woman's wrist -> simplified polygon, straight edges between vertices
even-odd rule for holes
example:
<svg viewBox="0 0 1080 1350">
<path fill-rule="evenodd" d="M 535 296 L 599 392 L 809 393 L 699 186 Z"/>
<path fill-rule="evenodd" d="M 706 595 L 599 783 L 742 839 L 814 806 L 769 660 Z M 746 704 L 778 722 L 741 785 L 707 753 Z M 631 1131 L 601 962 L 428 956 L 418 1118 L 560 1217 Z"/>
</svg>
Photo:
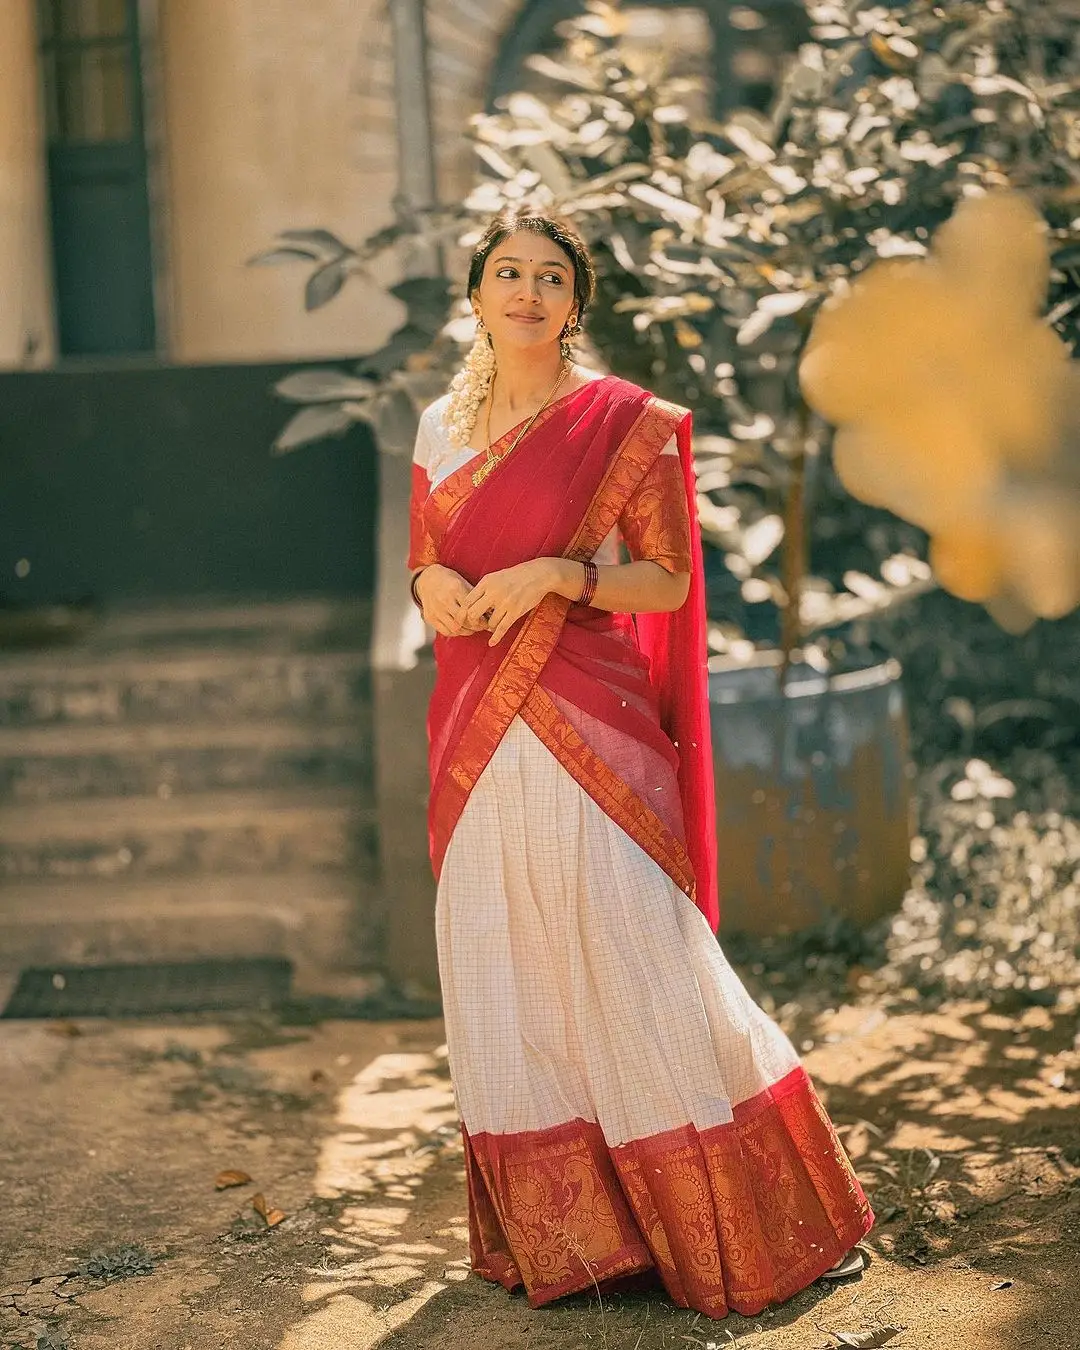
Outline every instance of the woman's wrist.
<svg viewBox="0 0 1080 1350">
<path fill-rule="evenodd" d="M 552 584 L 547 589 L 575 603 L 582 592 L 584 581 L 584 568 L 581 562 L 564 558 L 553 558 L 549 560 L 552 565 Z"/>
<path fill-rule="evenodd" d="M 412 598 L 418 608 L 423 609 L 423 601 L 419 589 L 421 580 L 430 569 L 431 564 L 420 568 L 413 573 L 410 585 L 410 590 Z"/>
</svg>

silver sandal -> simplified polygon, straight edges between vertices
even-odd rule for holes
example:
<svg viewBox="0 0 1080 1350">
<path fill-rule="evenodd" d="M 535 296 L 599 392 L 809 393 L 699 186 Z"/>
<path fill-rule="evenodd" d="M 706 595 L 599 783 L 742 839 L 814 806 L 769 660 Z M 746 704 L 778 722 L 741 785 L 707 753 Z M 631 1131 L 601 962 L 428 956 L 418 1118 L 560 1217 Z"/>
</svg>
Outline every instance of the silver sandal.
<svg viewBox="0 0 1080 1350">
<path fill-rule="evenodd" d="M 857 1247 L 851 1250 L 834 1266 L 822 1274 L 819 1278 L 825 1280 L 838 1280 L 862 1273 L 868 1264 L 862 1251 Z"/>
</svg>

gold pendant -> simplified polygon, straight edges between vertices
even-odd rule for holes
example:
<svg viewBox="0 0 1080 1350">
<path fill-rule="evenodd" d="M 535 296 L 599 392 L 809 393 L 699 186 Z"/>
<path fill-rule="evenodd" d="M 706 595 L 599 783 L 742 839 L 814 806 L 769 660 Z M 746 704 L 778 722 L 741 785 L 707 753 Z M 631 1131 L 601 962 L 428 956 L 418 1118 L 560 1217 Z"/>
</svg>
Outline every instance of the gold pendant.
<svg viewBox="0 0 1080 1350">
<path fill-rule="evenodd" d="M 471 475 L 474 486 L 479 487 L 494 468 L 511 454 L 536 422 L 540 415 L 550 403 L 569 371 L 569 367 L 565 361 L 561 364 L 559 375 L 544 401 L 502 455 L 494 457 L 491 453 L 490 422 L 493 397 L 488 406 L 487 437 L 488 441 L 487 458 L 484 464 Z"/>
<path fill-rule="evenodd" d="M 478 487 L 484 482 L 486 478 L 495 467 L 500 462 L 498 458 L 488 458 L 480 468 L 473 473 L 472 480 L 474 486 Z"/>
</svg>

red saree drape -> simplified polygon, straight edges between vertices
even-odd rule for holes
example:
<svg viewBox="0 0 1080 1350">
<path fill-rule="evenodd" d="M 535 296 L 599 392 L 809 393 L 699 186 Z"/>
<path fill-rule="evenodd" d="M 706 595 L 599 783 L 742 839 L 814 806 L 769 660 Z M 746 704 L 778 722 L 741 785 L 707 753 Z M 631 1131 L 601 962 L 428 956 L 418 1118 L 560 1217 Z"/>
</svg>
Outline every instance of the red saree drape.
<svg viewBox="0 0 1080 1350">
<path fill-rule="evenodd" d="M 704 590 L 700 536 L 690 528 L 690 596 L 677 612 L 628 616 L 577 606 L 551 593 L 493 649 L 486 634 L 436 640 L 437 681 L 429 712 L 431 791 L 428 832 L 436 876 L 469 795 L 514 718 L 519 715 L 594 800 L 698 905 L 715 930 L 718 921 L 714 801 L 707 693 Z M 412 565 L 439 560 L 474 584 L 485 574 L 545 555 L 589 560 L 632 503 L 652 516 L 663 553 L 664 501 L 641 502 L 652 488 L 662 450 L 674 434 L 686 515 L 695 521 L 695 498 L 690 446 L 690 413 L 622 380 L 608 376 L 571 393 L 547 409 L 518 447 L 479 487 L 473 486 L 471 461 L 448 476 L 415 509 L 422 548 L 414 544 Z"/>
<path fill-rule="evenodd" d="M 805 1287 L 867 1232 L 874 1216 L 791 1043 L 753 1002 L 677 886 L 717 925 L 714 806 L 707 692 L 704 591 L 687 412 L 610 376 L 577 390 L 547 409 L 518 447 L 476 489 L 473 459 L 429 485 L 449 447 L 424 423 L 417 441 L 411 566 L 441 561 L 470 581 L 537 556 L 591 557 L 617 527 L 629 554 L 692 576 L 687 602 L 674 614 L 611 614 L 549 595 L 493 649 L 486 634 L 436 641 L 438 676 L 429 714 L 432 862 L 443 879 L 436 914 L 448 1044 L 464 1129 L 472 1269 L 487 1279 L 525 1288 L 532 1306 L 630 1277 L 659 1278 L 675 1303 L 721 1318 L 731 1307 L 749 1316 Z M 515 720 L 520 719 L 616 826 L 665 872 L 673 887 L 582 802 Z M 519 837 L 490 837 L 508 821 Z"/>
</svg>

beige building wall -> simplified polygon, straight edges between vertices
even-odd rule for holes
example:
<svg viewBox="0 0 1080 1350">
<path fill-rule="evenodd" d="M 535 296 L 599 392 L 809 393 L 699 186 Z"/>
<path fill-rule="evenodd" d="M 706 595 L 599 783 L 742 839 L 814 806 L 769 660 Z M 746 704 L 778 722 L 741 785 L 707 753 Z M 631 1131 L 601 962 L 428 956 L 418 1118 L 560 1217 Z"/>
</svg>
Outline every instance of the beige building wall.
<svg viewBox="0 0 1080 1350">
<path fill-rule="evenodd" d="M 397 177 L 393 50 L 384 0 L 158 0 L 162 154 L 157 202 L 164 216 L 161 242 L 168 331 L 162 334 L 167 357 L 182 362 L 245 361 L 349 356 L 378 348 L 404 315 L 385 289 L 396 277 L 384 261 L 371 281 L 355 278 L 331 304 L 309 315 L 303 308 L 304 266 L 249 268 L 245 260 L 270 246 L 279 229 L 322 225 L 352 243 L 391 221 Z M 0 367 L 48 363 L 55 351 L 44 143 L 33 0 L 0 0 Z M 522 0 L 429 0 L 430 73 L 440 196 L 448 202 L 468 191 L 475 163 L 464 134 L 469 117 L 480 108 L 500 42 Z"/>
<path fill-rule="evenodd" d="M 304 266 L 248 268 L 244 260 L 269 247 L 279 229 L 322 226 L 353 243 L 389 222 L 396 177 L 392 120 L 383 125 L 381 165 L 361 165 L 360 85 L 366 48 L 385 25 L 381 0 L 160 0 L 160 51 L 162 60 L 170 358 L 185 362 L 346 356 L 376 348 L 401 320 L 401 306 L 385 294 L 387 267 L 380 268 L 378 282 L 355 279 L 326 307 L 308 315 L 303 308 Z"/>
<path fill-rule="evenodd" d="M 34 0 L 0 0 L 0 368 L 39 366 L 51 360 L 54 347 L 46 199 L 46 156 L 40 105 Z"/>
</svg>

